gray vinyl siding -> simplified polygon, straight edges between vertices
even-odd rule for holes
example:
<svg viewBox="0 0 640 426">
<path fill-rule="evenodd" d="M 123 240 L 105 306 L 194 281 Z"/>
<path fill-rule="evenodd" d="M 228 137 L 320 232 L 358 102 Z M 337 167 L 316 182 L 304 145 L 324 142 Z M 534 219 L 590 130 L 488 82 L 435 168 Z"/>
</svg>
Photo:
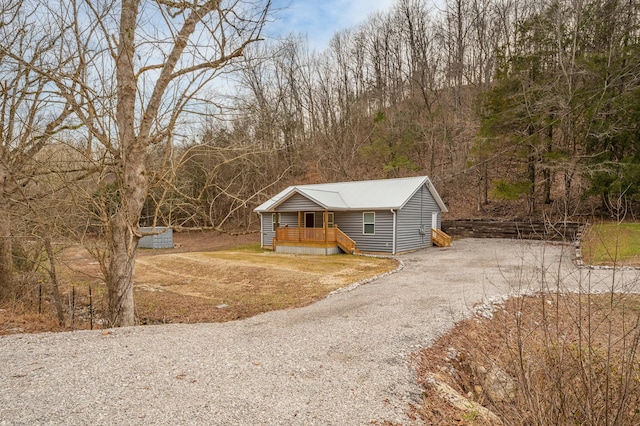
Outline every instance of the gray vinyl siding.
<svg viewBox="0 0 640 426">
<path fill-rule="evenodd" d="M 335 224 L 352 239 L 356 242 L 356 247 L 363 252 L 373 252 L 392 253 L 393 249 L 393 215 L 390 210 L 380 211 L 366 210 L 367 211 L 335 212 Z M 363 212 L 375 212 L 375 234 L 363 234 Z"/>
<path fill-rule="evenodd" d="M 295 194 L 288 199 L 275 209 L 276 211 L 281 212 L 296 212 L 300 211 L 305 212 L 305 211 L 310 212 L 319 210 L 323 210 L 320 206 L 307 198 L 299 194 Z"/>
<path fill-rule="evenodd" d="M 262 219 L 261 222 L 262 230 L 261 228 L 262 238 L 262 248 L 269 247 L 272 245 L 273 238 L 275 237 L 275 233 L 272 226 L 272 213 L 260 213 Z"/>
<path fill-rule="evenodd" d="M 263 239 L 262 237 L 263 247 L 271 247 L 275 233 L 272 226 L 272 213 L 261 213 L 263 218 L 262 223 L 262 229 Z M 298 219 L 297 212 L 284 212 L 280 214 L 280 220 L 279 225 L 282 226 L 288 225 L 292 227 L 298 227 Z"/>
<path fill-rule="evenodd" d="M 440 212 L 440 209 L 426 186 L 422 186 L 397 213 L 397 231 L 396 250 L 398 253 L 408 251 L 415 250 L 431 246 L 432 212 Z M 435 224 L 435 228 L 440 228 L 440 214 L 438 214 L 438 223 Z M 419 232 L 423 228 L 423 233 Z"/>
<path fill-rule="evenodd" d="M 280 221 L 279 226 L 283 226 L 287 225 L 291 227 L 297 227 L 298 225 L 298 217 L 297 212 L 282 212 L 284 213 L 280 213 Z"/>
</svg>

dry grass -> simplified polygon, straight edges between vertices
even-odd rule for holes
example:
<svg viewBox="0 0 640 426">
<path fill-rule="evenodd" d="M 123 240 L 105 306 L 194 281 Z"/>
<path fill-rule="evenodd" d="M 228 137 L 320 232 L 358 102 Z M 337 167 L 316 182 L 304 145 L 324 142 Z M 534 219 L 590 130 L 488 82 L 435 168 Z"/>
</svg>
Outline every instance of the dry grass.
<svg viewBox="0 0 640 426">
<path fill-rule="evenodd" d="M 457 410 L 437 395 L 427 379 L 435 374 L 468 399 L 489 408 L 507 425 L 637 425 L 640 421 L 640 357 L 638 353 L 640 336 L 640 296 L 624 294 L 610 295 L 570 295 L 519 298 L 508 301 L 492 320 L 477 317 L 464 321 L 415 358 L 421 382 L 425 385 L 425 402 L 414 410 L 426 424 L 484 425 L 490 423 L 477 417 L 472 410 Z M 486 377 L 480 373 L 496 367 L 510 375 L 516 385 L 514 394 L 504 400 L 493 400 L 487 391 Z"/>
<path fill-rule="evenodd" d="M 199 233 L 188 235 L 174 235 L 179 248 L 167 250 L 141 250 L 136 261 L 136 277 L 134 291 L 136 303 L 136 315 L 140 324 L 218 322 L 244 318 L 263 312 L 304 306 L 324 297 L 330 292 L 358 281 L 395 269 L 398 262 L 388 258 L 376 258 L 346 255 L 320 256 L 301 256 L 278 254 L 261 250 L 256 242 L 257 235 L 233 236 L 211 233 Z M 66 323 L 64 327 L 58 326 L 49 298 L 49 288 L 45 284 L 41 300 L 37 291 L 24 292 L 21 298 L 0 304 L 0 334 L 100 327 L 106 304 L 104 286 L 101 282 L 98 263 L 81 247 L 69 247 L 62 253 L 59 271 L 66 312 Z M 38 284 L 33 282 L 31 289 L 36 288 Z M 38 315 L 38 304 L 43 312 Z"/>
<path fill-rule="evenodd" d="M 136 293 L 138 316 L 144 323 L 177 322 L 222 321 L 247 317 L 266 311 L 304 306 L 325 296 L 330 292 L 360 280 L 394 269 L 397 265 L 394 260 L 345 255 L 323 256 L 298 256 L 261 252 L 231 251 L 162 255 L 139 259 Z"/>
</svg>

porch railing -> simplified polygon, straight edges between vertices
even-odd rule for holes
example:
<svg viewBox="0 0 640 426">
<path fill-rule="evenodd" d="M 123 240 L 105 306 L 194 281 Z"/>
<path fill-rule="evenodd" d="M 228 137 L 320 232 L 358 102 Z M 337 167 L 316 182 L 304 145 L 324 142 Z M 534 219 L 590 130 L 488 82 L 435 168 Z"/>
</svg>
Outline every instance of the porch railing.
<svg viewBox="0 0 640 426">
<path fill-rule="evenodd" d="M 336 228 L 326 228 L 327 233 L 325 238 L 325 228 L 309 228 L 287 227 L 280 227 L 276 229 L 276 241 L 285 242 L 326 242 L 336 242 Z"/>
<path fill-rule="evenodd" d="M 348 253 L 354 254 L 360 252 L 356 248 L 356 244 L 354 240 L 353 240 L 347 235 L 343 232 L 336 227 L 336 241 L 339 247 L 344 251 Z"/>
<path fill-rule="evenodd" d="M 287 227 L 277 227 L 275 242 L 292 243 L 298 242 L 303 243 L 335 243 L 344 251 L 348 253 L 358 253 L 355 241 L 353 240 L 336 226 L 329 228 L 309 228 Z"/>
</svg>

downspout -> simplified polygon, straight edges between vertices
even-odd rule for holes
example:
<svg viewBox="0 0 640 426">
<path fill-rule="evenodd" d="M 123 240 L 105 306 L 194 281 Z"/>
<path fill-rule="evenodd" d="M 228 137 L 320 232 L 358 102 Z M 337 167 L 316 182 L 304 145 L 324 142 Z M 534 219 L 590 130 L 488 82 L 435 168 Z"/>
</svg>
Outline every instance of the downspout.
<svg viewBox="0 0 640 426">
<path fill-rule="evenodd" d="M 424 214 L 423 210 L 424 206 L 423 199 L 423 188 L 421 188 L 420 191 L 420 229 L 423 229 L 424 224 L 423 223 L 423 218 Z"/>
<path fill-rule="evenodd" d="M 264 248 L 264 233 L 265 233 L 263 225 L 263 213 L 260 213 L 260 224 L 261 244 L 261 248 Z"/>
<path fill-rule="evenodd" d="M 423 199 L 424 189 L 422 186 L 420 189 L 420 225 L 421 245 L 423 246 L 425 243 L 425 235 L 426 231 L 424 231 L 424 221 L 423 223 L 424 215 L 424 204 Z"/>
<path fill-rule="evenodd" d="M 390 209 L 391 212 L 393 216 L 393 223 L 392 242 L 392 254 L 395 255 L 396 253 L 396 232 L 397 234 L 396 225 L 396 212 L 394 209 Z"/>
</svg>

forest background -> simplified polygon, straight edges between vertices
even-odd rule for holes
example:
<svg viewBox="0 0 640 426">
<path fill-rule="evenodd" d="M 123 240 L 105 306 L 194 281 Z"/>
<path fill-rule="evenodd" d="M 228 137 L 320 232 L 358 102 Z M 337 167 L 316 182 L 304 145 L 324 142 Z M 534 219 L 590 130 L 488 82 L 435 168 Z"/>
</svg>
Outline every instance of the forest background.
<svg viewBox="0 0 640 426">
<path fill-rule="evenodd" d="M 272 19 L 270 2 L 205 2 L 139 1 L 50 3 L 34 0 L 3 2 L 0 60 L 0 286 L 2 293 L 45 263 L 54 275 L 56 247 L 80 242 L 90 249 L 100 263 L 109 292 L 112 325 L 133 323 L 132 278 L 139 225 L 246 232 L 257 230 L 259 219 L 251 210 L 287 185 L 429 175 L 454 217 L 515 218 L 581 220 L 595 216 L 620 219 L 640 216 L 640 3 L 636 0 L 448 0 L 437 5 L 422 0 L 398 0 L 390 10 L 373 14 L 359 26 L 336 33 L 325 50 L 309 50 L 303 34 L 267 40 L 262 33 Z"/>
</svg>

